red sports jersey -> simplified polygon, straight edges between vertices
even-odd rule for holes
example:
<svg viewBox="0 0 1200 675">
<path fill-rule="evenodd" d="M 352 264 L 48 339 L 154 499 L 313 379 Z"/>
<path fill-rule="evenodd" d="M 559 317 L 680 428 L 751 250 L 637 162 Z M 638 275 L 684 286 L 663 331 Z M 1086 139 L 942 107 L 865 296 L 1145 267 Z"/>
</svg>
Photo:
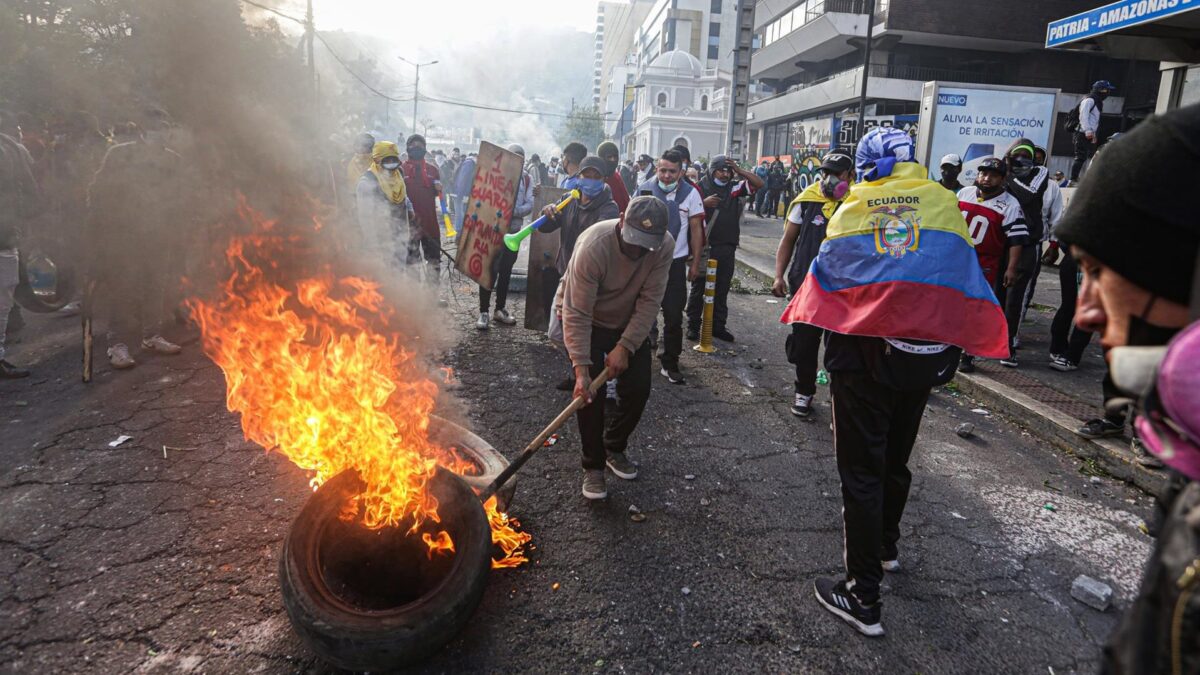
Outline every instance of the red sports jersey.
<svg viewBox="0 0 1200 675">
<path fill-rule="evenodd" d="M 976 186 L 968 186 L 959 192 L 959 204 L 975 246 L 978 259 L 988 281 L 994 286 L 999 278 L 1000 268 L 1007 248 L 1030 243 L 1027 229 L 1021 209 L 1015 198 L 1006 192 L 980 202 L 980 195 Z"/>
<path fill-rule="evenodd" d="M 1000 266 L 1007 244 L 1007 239 L 1002 226 L 1004 215 L 989 206 L 971 201 L 960 201 L 959 205 L 973 241 L 978 259 L 986 278 L 994 286 L 997 280 Z"/>
</svg>

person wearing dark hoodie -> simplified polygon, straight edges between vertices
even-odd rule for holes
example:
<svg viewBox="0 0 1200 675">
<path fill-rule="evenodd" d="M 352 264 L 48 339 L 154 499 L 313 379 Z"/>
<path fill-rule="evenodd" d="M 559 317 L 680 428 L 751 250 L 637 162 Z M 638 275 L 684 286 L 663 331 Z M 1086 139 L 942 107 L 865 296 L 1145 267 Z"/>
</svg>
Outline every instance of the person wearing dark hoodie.
<svg viewBox="0 0 1200 675">
<path fill-rule="evenodd" d="M 618 218 L 621 214 L 604 179 L 606 166 L 603 160 L 595 156 L 585 156 L 580 163 L 578 173 L 564 181 L 563 188 L 580 190 L 580 198 L 569 203 L 562 212 L 558 212 L 552 204 L 544 208 L 541 214 L 547 216 L 547 221 L 539 230 L 544 233 L 560 231 L 560 242 L 555 264 L 557 274 L 560 281 L 565 274 L 577 240 L 584 231 L 601 221 Z M 560 390 L 569 391 L 575 387 L 573 375 L 557 385 Z M 557 308 L 561 306 L 561 299 L 556 299 L 551 320 L 552 328 L 557 321 Z M 560 296 L 562 289 L 561 283 L 558 288 Z"/>
<path fill-rule="evenodd" d="M 408 159 L 402 163 L 402 171 L 415 219 L 409 223 L 409 241 L 407 253 L 407 262 L 410 268 L 423 259 L 427 267 L 426 284 L 440 284 L 441 227 L 435 204 L 443 189 L 440 174 L 436 165 L 425 161 L 426 153 L 426 142 L 423 136 L 415 134 L 407 138 L 406 145 Z"/>
<path fill-rule="evenodd" d="M 630 200 L 630 195 L 618 170 L 619 166 L 619 150 L 615 143 L 606 140 L 597 147 L 597 155 L 606 162 L 606 175 L 605 180 L 612 193 L 613 199 L 620 212 L 624 212 Z"/>
<path fill-rule="evenodd" d="M 854 161 L 850 156 L 836 151 L 825 155 L 819 168 L 821 179 L 811 184 L 792 201 L 788 209 L 787 223 L 777 251 L 774 283 L 771 290 L 776 297 L 787 297 L 798 292 L 825 238 L 826 225 L 837 210 L 848 191 L 854 177 Z M 796 375 L 792 413 L 800 418 L 810 416 L 815 393 L 819 350 L 824 330 L 805 323 L 794 323 L 785 344 L 788 361 L 795 365 Z"/>
<path fill-rule="evenodd" d="M 1194 186 L 1200 171 L 1200 105 L 1194 104 L 1145 120 L 1094 163 L 1073 198 L 1055 233 L 1084 272 L 1074 323 L 1082 330 L 1100 333 L 1111 375 L 1122 396 L 1138 400 L 1135 426 L 1147 449 L 1170 466 L 1172 479 L 1159 499 L 1156 546 L 1145 567 L 1141 588 L 1104 649 L 1101 673 L 1200 673 L 1200 498 L 1200 370 L 1198 326 L 1187 324 L 1200 314 L 1200 281 L 1196 275 L 1200 248 L 1200 221 L 1195 217 Z"/>
<path fill-rule="evenodd" d="M 708 257 L 717 261 L 716 282 L 713 313 L 713 337 L 732 343 L 735 338 L 726 326 L 728 315 L 727 297 L 732 281 L 735 264 L 735 253 L 740 240 L 740 229 L 744 199 L 752 196 L 764 186 L 764 181 L 754 173 L 743 169 L 722 155 L 713 159 L 708 175 L 701 181 L 700 186 L 706 213 Z M 691 287 L 686 311 L 688 318 L 687 339 L 694 341 L 699 340 L 704 300 L 704 282 L 699 279 Z M 735 182 L 735 175 L 743 179 Z"/>
</svg>

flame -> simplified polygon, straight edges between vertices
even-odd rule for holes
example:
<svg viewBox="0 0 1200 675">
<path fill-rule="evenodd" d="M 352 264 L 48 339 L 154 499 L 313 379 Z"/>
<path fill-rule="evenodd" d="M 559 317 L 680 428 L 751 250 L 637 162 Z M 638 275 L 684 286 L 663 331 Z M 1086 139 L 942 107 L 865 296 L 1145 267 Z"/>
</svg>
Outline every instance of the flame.
<svg viewBox="0 0 1200 675">
<path fill-rule="evenodd" d="M 440 464 L 464 476 L 479 472 L 477 467 L 452 449 L 438 448 L 427 436 L 439 389 L 414 351 L 404 348 L 406 337 L 391 325 L 396 318 L 374 282 L 355 277 L 336 278 L 327 267 L 299 281 L 284 281 L 279 272 L 280 262 L 297 248 L 296 238 L 282 234 L 278 225 L 241 200 L 238 215 L 254 227 L 254 233 L 233 238 L 225 253 L 230 272 L 213 301 L 193 299 L 187 303 L 202 332 L 204 352 L 222 369 L 227 381 L 227 409 L 240 414 L 245 438 L 280 453 L 310 474 L 313 489 L 345 470 L 355 470 L 366 487 L 343 507 L 338 516 L 346 521 L 357 519 L 370 529 L 404 525 L 412 535 L 420 531 L 431 555 L 453 553 L 455 546 L 448 532 L 438 529 L 437 501 L 426 487 Z M 512 567 L 527 561 L 521 549 L 531 536 L 514 530 L 518 523 L 497 511 L 494 498 L 486 508 L 495 541 L 504 555 L 494 566 Z M 442 373 L 449 382 L 454 372 L 446 367 Z"/>
<path fill-rule="evenodd" d="M 435 553 L 442 554 L 453 553 L 455 549 L 452 539 L 445 530 L 439 532 L 437 536 L 432 536 L 427 532 L 422 534 L 422 539 L 429 548 L 428 555 L 431 560 Z"/>
<path fill-rule="evenodd" d="M 500 559 L 493 558 L 492 565 L 493 569 L 517 567 L 529 561 L 523 547 L 533 538 L 529 534 L 515 529 L 521 525 L 516 519 L 509 517 L 507 513 L 499 511 L 496 497 L 492 496 L 484 505 L 491 527 L 493 545 L 499 547 L 504 554 Z"/>
</svg>

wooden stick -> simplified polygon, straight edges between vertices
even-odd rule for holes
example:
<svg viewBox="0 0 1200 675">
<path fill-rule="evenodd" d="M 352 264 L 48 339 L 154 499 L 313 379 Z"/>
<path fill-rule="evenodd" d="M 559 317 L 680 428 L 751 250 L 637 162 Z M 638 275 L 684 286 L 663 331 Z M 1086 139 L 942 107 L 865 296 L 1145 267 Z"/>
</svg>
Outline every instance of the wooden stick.
<svg viewBox="0 0 1200 675">
<path fill-rule="evenodd" d="M 543 446 L 547 439 L 578 411 L 588 403 L 584 397 L 577 397 L 546 427 L 539 434 L 524 450 L 521 455 L 505 468 L 497 477 L 480 495 L 481 501 L 486 502 L 490 498 Z M 593 380 L 589 389 L 590 394 L 594 397 L 609 378 L 609 371 L 606 366 Z"/>
<path fill-rule="evenodd" d="M 94 294 L 97 282 L 89 279 L 85 284 L 81 307 L 83 352 L 82 357 L 82 383 L 91 383 L 93 374 L 93 324 Z"/>
</svg>

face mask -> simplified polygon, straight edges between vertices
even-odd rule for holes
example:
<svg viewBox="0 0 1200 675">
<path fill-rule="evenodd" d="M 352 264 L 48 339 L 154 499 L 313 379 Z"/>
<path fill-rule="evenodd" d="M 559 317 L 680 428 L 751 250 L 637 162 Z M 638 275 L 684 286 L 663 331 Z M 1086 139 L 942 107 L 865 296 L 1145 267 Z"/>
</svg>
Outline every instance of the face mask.
<svg viewBox="0 0 1200 675">
<path fill-rule="evenodd" d="M 400 164 L 399 159 L 390 159 L 388 160 L 384 160 L 381 164 L 382 167 L 387 170 L 395 170 L 399 168 Z"/>
<path fill-rule="evenodd" d="M 714 184 L 719 187 L 723 187 L 727 185 L 728 181 L 724 180 L 714 177 L 713 180 Z"/>
<path fill-rule="evenodd" d="M 602 179 L 583 178 L 578 179 L 578 188 L 582 194 L 590 199 L 598 196 L 604 191 L 605 183 Z"/>
<path fill-rule="evenodd" d="M 1157 346 L 1166 345 L 1179 332 L 1181 328 L 1165 327 L 1150 323 L 1144 317 L 1148 314 L 1157 298 L 1157 296 L 1151 298 L 1141 316 L 1130 316 L 1126 343 L 1130 346 Z"/>
<path fill-rule="evenodd" d="M 1036 164 L 1031 158 L 1023 157 L 1015 157 L 1010 159 L 1011 172 L 1016 177 L 1022 179 L 1027 179 L 1033 174 Z"/>
<path fill-rule="evenodd" d="M 616 171 L 617 167 L 617 163 L 615 162 L 605 160 L 604 163 L 607 176 L 612 174 Z"/>
<path fill-rule="evenodd" d="M 665 192 L 673 192 L 676 188 L 679 182 L 664 183 L 659 179 L 657 182 L 659 188 Z"/>
<path fill-rule="evenodd" d="M 582 179 L 576 176 L 573 176 L 568 178 L 563 182 L 562 187 L 567 190 L 581 189 L 581 181 Z"/>
<path fill-rule="evenodd" d="M 951 170 L 943 170 L 943 182 L 948 183 L 957 183 L 960 175 L 960 171 L 956 169 Z"/>
<path fill-rule="evenodd" d="M 410 158 L 414 160 L 420 161 L 425 157 L 426 153 L 426 149 L 422 148 L 414 147 L 408 149 L 407 152 Z"/>
<path fill-rule="evenodd" d="M 827 174 L 821 180 L 821 191 L 827 198 L 839 201 L 843 199 L 848 192 L 850 186 L 848 182 L 840 179 L 839 177 L 833 174 Z"/>
</svg>

